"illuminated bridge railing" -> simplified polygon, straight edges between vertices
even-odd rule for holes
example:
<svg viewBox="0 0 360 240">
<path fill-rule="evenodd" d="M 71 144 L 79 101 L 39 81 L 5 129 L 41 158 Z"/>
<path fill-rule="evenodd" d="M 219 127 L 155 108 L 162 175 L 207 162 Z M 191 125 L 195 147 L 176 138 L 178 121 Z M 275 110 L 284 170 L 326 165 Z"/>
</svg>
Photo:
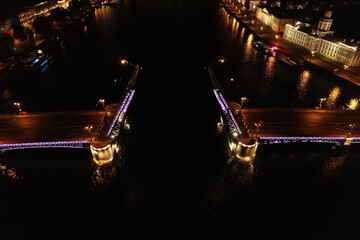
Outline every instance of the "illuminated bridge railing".
<svg viewBox="0 0 360 240">
<path fill-rule="evenodd" d="M 360 137 L 355 137 L 352 139 L 352 143 L 360 143 Z"/>
<path fill-rule="evenodd" d="M 106 136 L 109 137 L 117 123 L 121 123 L 122 122 L 127 110 L 132 99 L 135 93 L 135 90 L 130 90 L 126 95 L 123 101 L 120 106 L 118 111 L 109 129 Z"/>
<path fill-rule="evenodd" d="M 260 137 L 260 143 L 267 144 L 285 143 L 302 142 L 306 143 L 311 142 L 315 142 L 322 143 L 320 142 L 327 143 L 342 143 L 346 141 L 346 137 Z M 360 139 L 356 138 L 356 143 L 359 143 L 360 143 Z M 355 142 L 354 142 L 355 138 L 353 138 L 353 142 L 354 144 Z"/>
<path fill-rule="evenodd" d="M 213 91 L 225 116 L 227 118 L 227 122 L 229 126 L 230 130 L 233 134 L 236 133 L 239 135 L 243 134 L 242 133 L 231 111 L 230 110 L 228 105 L 226 101 L 221 93 L 218 93 L 216 89 L 213 90 Z"/>
<path fill-rule="evenodd" d="M 90 144 L 90 141 L 85 140 L 83 141 L 67 141 L 47 142 L 40 142 L 24 143 L 4 144 L 0 144 L 0 151 L 4 151 L 21 149 L 40 148 L 84 148 L 85 146 Z"/>
</svg>

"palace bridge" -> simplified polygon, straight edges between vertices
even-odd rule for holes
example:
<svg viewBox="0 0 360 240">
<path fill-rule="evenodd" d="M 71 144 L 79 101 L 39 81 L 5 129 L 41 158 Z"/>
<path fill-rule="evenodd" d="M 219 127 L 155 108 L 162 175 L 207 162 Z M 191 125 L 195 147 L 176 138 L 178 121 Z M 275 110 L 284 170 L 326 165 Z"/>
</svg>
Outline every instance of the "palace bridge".
<svg viewBox="0 0 360 240">
<path fill-rule="evenodd" d="M 239 103 L 227 102 L 223 93 L 212 69 L 210 65 L 207 68 L 214 88 L 213 92 L 222 110 L 217 130 L 226 133 L 231 152 L 241 161 L 250 162 L 254 159 L 259 144 L 265 144 L 299 142 L 313 142 L 340 143 L 347 146 L 353 143 L 360 143 L 360 131 L 355 125 L 360 117 L 360 113 L 356 111 L 343 110 L 287 109 L 243 109 Z M 135 83 L 140 66 L 136 65 L 126 88 L 122 95 L 119 104 L 112 104 L 100 111 L 90 111 L 26 114 L 0 116 L 0 151 L 31 148 L 90 148 L 94 162 L 99 165 L 103 165 L 112 161 L 114 156 L 118 154 L 121 148 L 119 141 L 125 129 L 129 127 L 126 116 L 127 110 L 135 93 Z"/>
</svg>

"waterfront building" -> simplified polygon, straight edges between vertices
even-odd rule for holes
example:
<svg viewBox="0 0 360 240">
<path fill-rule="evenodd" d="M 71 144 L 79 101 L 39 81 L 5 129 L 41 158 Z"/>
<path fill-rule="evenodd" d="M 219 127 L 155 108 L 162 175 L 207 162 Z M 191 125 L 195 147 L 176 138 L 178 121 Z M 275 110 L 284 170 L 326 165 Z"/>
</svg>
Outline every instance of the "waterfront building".
<svg viewBox="0 0 360 240">
<path fill-rule="evenodd" d="M 0 33 L 7 33 L 11 30 L 11 26 L 14 24 L 19 22 L 18 16 L 17 15 L 13 15 L 11 16 L 5 17 L 1 19 L 0 20 Z"/>
<path fill-rule="evenodd" d="M 291 18 L 287 16 L 278 14 L 275 15 L 275 13 L 273 14 L 269 13 L 268 10 L 262 5 L 260 5 L 256 7 L 256 15 L 255 13 L 256 18 L 263 22 L 264 24 L 268 26 L 272 29 L 277 33 L 282 32 L 284 32 L 286 24 L 290 24 L 294 23 L 294 18 Z"/>
<path fill-rule="evenodd" d="M 51 0 L 49 1 L 45 1 L 28 8 L 28 9 L 19 13 L 18 15 L 20 23 L 24 26 L 29 27 L 31 26 L 36 17 L 43 15 L 46 15 L 50 13 L 50 11 L 58 7 L 67 8 L 71 0 L 63 0 L 59 1 L 55 0 Z"/>
<path fill-rule="evenodd" d="M 244 6 L 246 6 L 246 2 L 248 1 L 249 7 L 248 5 L 249 9 L 247 10 L 255 11 L 257 5 L 258 6 L 260 4 L 266 3 L 268 1 L 256 0 L 236 0 Z"/>
<path fill-rule="evenodd" d="M 12 27 L 11 26 L 16 23 L 20 23 L 25 27 L 31 27 L 34 20 L 39 16 L 44 15 L 49 15 L 50 11 L 58 7 L 67 8 L 71 0 L 52 0 L 46 1 L 40 3 L 33 6 L 23 7 L 21 8 L 11 9 L 9 16 L 7 14 L 0 18 L 0 32 L 5 33 L 9 33 Z"/>
<path fill-rule="evenodd" d="M 313 27 L 312 25 L 307 23 L 297 22 L 294 24 L 286 24 L 283 38 L 288 41 L 304 48 L 310 51 L 314 55 L 315 53 L 327 58 L 341 63 L 348 66 L 360 66 L 360 41 L 357 42 L 353 39 L 344 39 L 334 36 L 334 31 L 330 31 L 333 20 L 331 19 L 332 11 L 326 11 L 323 18 L 320 19 L 317 27 Z"/>
</svg>

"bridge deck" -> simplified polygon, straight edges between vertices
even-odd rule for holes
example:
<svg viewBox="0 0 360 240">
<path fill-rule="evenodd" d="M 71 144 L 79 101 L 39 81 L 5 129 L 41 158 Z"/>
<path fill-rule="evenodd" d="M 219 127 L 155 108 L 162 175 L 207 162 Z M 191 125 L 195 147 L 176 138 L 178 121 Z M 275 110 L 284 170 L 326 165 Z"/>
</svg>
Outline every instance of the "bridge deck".
<svg viewBox="0 0 360 240">
<path fill-rule="evenodd" d="M 262 121 L 263 125 L 264 126 L 259 128 L 258 137 L 302 137 L 300 136 L 309 137 L 346 137 L 350 130 L 349 124 L 352 123 L 358 125 L 352 129 L 352 137 L 360 137 L 360 111 L 332 110 L 319 110 L 275 109 L 241 109 L 241 111 L 246 120 L 248 127 L 254 136 L 256 132 L 255 123 Z M 233 112 L 237 108 L 232 108 Z"/>
<path fill-rule="evenodd" d="M 0 144 L 24 143 L 39 142 L 73 141 L 91 140 L 89 132 L 84 130 L 85 126 L 93 125 L 92 136 L 94 138 L 98 131 L 106 111 L 90 111 L 88 112 L 68 112 L 60 113 L 38 114 L 24 115 L 4 116 L 0 117 Z"/>
</svg>

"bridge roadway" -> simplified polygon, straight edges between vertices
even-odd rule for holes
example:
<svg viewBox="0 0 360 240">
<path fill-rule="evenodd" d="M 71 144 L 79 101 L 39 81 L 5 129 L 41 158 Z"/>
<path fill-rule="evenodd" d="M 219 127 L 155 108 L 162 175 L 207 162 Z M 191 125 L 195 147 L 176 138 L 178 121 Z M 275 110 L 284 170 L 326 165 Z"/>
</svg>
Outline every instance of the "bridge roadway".
<svg viewBox="0 0 360 240">
<path fill-rule="evenodd" d="M 352 137 L 356 138 L 360 137 L 360 111 L 336 110 L 321 110 L 281 109 L 241 109 L 241 112 L 245 119 L 248 127 L 253 135 L 257 133 L 257 137 L 261 138 L 272 137 L 339 137 L 343 138 L 347 137 L 350 130 Z M 230 103 L 230 108 L 236 117 L 236 110 L 240 110 L 231 104 Z M 262 121 L 263 125 L 258 132 L 255 123 L 261 122 Z M 352 130 L 349 124 L 353 124 L 357 125 Z"/>
<path fill-rule="evenodd" d="M 85 126 L 93 125 L 92 134 L 93 139 L 100 127 L 106 111 L 90 111 L 88 112 L 67 112 L 59 113 L 37 114 L 22 115 L 4 116 L 0 117 L 0 144 L 24 143 L 39 142 L 75 141 L 90 141 L 90 133 L 84 130 Z"/>
<path fill-rule="evenodd" d="M 114 127 L 113 124 L 118 117 L 119 113 L 125 110 L 118 104 L 111 104 L 103 111 L 62 112 L 18 115 L 0 116 L 0 150 L 4 150 L 39 147 L 71 147 L 78 148 L 90 144 L 91 140 L 102 140 L 107 137 L 107 133 Z M 92 126 L 91 132 L 83 129 L 88 126 Z"/>
</svg>

